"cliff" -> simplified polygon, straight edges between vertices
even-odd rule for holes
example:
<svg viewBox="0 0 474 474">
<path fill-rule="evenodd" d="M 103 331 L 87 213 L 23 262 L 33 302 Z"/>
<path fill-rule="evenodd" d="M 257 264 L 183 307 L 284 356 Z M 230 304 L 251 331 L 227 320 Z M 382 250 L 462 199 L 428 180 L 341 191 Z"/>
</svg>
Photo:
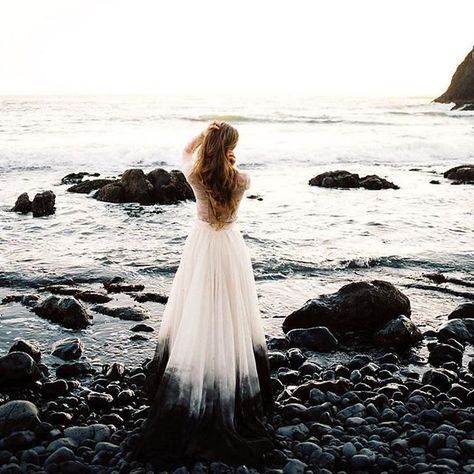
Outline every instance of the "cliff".
<svg viewBox="0 0 474 474">
<path fill-rule="evenodd" d="M 453 76 L 450 84 L 447 90 L 439 97 L 434 102 L 447 103 L 455 103 L 455 108 L 461 108 L 471 110 L 474 106 L 474 47 L 473 50 L 469 52 L 461 64 L 457 68 Z"/>
</svg>

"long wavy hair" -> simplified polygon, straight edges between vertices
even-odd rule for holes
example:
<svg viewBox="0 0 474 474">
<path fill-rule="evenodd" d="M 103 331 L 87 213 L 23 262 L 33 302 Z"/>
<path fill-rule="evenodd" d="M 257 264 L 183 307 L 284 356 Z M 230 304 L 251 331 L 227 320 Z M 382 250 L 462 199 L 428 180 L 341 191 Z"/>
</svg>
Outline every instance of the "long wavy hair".
<svg viewBox="0 0 474 474">
<path fill-rule="evenodd" d="M 236 189 L 240 186 L 238 178 L 239 172 L 233 165 L 226 155 L 229 150 L 233 150 L 237 144 L 239 137 L 238 131 L 233 126 L 226 122 L 221 122 L 219 129 L 211 129 L 206 135 L 198 150 L 197 157 L 190 174 L 201 183 L 208 197 L 210 209 L 209 216 L 213 227 L 218 230 L 231 220 L 238 206 Z"/>
</svg>

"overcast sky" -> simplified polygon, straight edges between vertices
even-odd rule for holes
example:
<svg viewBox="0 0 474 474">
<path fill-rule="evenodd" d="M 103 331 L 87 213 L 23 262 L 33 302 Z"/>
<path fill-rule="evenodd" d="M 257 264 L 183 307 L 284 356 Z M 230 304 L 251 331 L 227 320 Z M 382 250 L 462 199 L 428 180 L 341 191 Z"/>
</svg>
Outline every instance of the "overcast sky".
<svg viewBox="0 0 474 474">
<path fill-rule="evenodd" d="M 316 95 L 413 95 L 435 96 L 441 94 L 447 86 L 456 66 L 473 46 L 474 0 L 284 0 L 187 1 L 173 0 L 3 0 L 0 5 L 0 94 L 175 93 L 310 93 Z"/>
</svg>

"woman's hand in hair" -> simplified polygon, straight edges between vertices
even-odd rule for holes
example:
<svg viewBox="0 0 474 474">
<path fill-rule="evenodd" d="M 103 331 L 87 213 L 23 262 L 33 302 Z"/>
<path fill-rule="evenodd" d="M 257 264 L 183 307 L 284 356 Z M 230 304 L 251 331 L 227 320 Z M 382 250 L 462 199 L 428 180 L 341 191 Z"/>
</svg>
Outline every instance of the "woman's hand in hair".
<svg viewBox="0 0 474 474">
<path fill-rule="evenodd" d="M 217 129 L 217 131 L 220 127 L 221 123 L 222 122 L 215 120 L 202 132 L 202 138 L 206 138 L 204 137 L 213 129 Z"/>
</svg>

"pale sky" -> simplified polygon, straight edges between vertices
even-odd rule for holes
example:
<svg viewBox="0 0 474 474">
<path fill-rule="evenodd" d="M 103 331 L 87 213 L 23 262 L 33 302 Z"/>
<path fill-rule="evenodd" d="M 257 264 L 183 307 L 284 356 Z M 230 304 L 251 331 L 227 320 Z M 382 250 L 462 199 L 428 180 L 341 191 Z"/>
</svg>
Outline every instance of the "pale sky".
<svg viewBox="0 0 474 474">
<path fill-rule="evenodd" d="M 445 91 L 456 66 L 474 45 L 474 0 L 233 0 L 197 0 L 2 0 L 0 4 L 0 94 L 186 93 L 308 93 L 316 95 L 343 95 L 436 96 Z"/>
</svg>

